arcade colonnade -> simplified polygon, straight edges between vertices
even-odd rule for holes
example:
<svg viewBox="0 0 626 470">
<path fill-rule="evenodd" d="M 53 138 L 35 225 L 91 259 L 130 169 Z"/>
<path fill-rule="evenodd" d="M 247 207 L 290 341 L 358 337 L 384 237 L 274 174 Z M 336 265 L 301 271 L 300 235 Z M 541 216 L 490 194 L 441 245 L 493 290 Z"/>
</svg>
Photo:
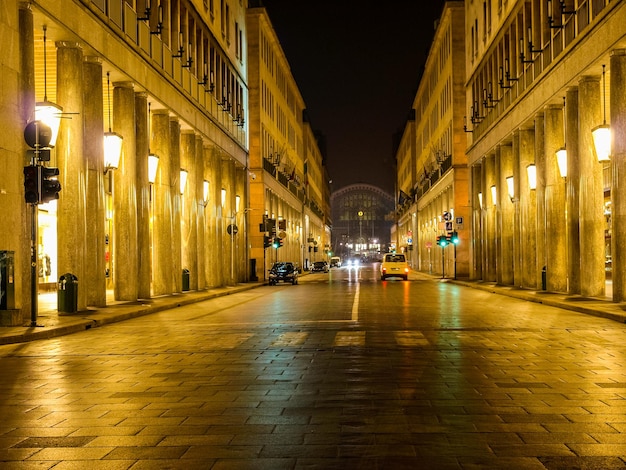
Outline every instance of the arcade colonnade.
<svg viewBox="0 0 626 470">
<path fill-rule="evenodd" d="M 508 285 L 595 297 L 605 297 L 607 276 L 612 280 L 612 296 L 614 301 L 623 301 L 626 296 L 626 269 L 623 262 L 626 251 L 626 206 L 623 189 L 626 184 L 626 50 L 611 50 L 606 64 L 606 75 L 580 75 L 564 89 L 560 101 L 552 100 L 489 150 L 473 161 L 471 168 L 471 195 L 473 235 L 471 278 Z M 606 102 L 606 121 L 610 122 L 612 136 L 610 161 L 599 162 L 596 154 L 591 131 L 603 121 Z M 566 149 L 566 166 L 559 167 L 556 151 Z"/>
<path fill-rule="evenodd" d="M 131 81 L 112 81 L 111 108 L 113 130 L 123 136 L 122 156 L 117 170 L 105 168 L 102 144 L 107 91 L 106 71 L 103 67 L 104 58 L 84 54 L 81 42 L 56 41 L 56 101 L 65 112 L 50 164 L 59 168 L 62 188 L 56 207 L 56 230 L 52 230 L 56 243 L 56 275 L 71 271 L 78 279 L 78 309 L 106 305 L 106 289 L 113 289 L 116 300 L 134 300 L 195 289 L 234 284 L 247 279 L 246 217 L 247 191 L 246 151 L 214 125 L 212 135 L 201 134 L 155 98 L 144 88 Z M 32 27 L 21 30 L 23 50 L 33 50 L 34 35 Z M 153 180 L 149 178 L 148 155 L 158 156 L 158 165 Z M 21 8 L 22 24 L 33 24 L 30 8 Z M 22 67 L 31 69 L 25 75 L 35 76 L 34 61 L 24 60 Z M 54 213 L 54 207 L 39 207 L 39 213 Z M 26 95 L 35 96 L 32 85 L 23 91 Z M 181 185 L 182 176 L 186 176 L 185 184 Z"/>
</svg>

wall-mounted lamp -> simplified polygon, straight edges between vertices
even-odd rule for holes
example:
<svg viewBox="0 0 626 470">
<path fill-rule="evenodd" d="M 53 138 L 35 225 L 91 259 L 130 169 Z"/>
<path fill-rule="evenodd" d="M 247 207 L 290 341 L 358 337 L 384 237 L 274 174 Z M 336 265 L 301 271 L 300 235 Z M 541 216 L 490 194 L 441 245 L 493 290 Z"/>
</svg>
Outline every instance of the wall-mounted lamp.
<svg viewBox="0 0 626 470">
<path fill-rule="evenodd" d="M 497 204 L 497 190 L 495 185 L 490 186 L 492 201 L 493 206 L 496 206 Z"/>
<path fill-rule="evenodd" d="M 465 132 L 468 133 L 473 133 L 473 129 L 468 129 L 467 126 L 467 116 L 464 116 L 463 121 L 464 121 L 464 125 L 463 127 Z"/>
<path fill-rule="evenodd" d="M 180 182 L 179 180 L 180 186 L 180 194 L 183 195 L 185 190 L 188 174 L 187 170 L 181 169 L 180 172 Z"/>
<path fill-rule="evenodd" d="M 536 190 L 537 182 L 536 172 L 536 168 L 535 164 L 529 164 L 527 167 L 528 185 L 530 190 Z"/>
<path fill-rule="evenodd" d="M 561 177 L 566 178 L 567 176 L 567 158 L 566 143 L 564 143 L 563 147 L 559 148 L 556 152 L 557 163 L 558 167 Z M 567 136 L 567 128 L 566 103 L 566 99 L 567 98 L 563 97 L 563 114 L 564 140 Z"/>
<path fill-rule="evenodd" d="M 603 123 L 592 130 L 592 133 L 596 155 L 599 162 L 608 161 L 610 160 L 611 148 L 611 132 L 610 127 L 606 122 L 606 99 L 605 76 L 605 64 L 602 65 L 603 105 Z"/>
<path fill-rule="evenodd" d="M 151 0 L 147 0 L 143 16 L 138 16 L 137 19 L 139 21 L 148 21 L 150 20 L 151 10 Z"/>
<path fill-rule="evenodd" d="M 157 170 L 158 168 L 159 158 L 158 156 L 153 154 L 149 154 L 148 159 L 148 180 L 150 184 L 154 183 L 156 179 Z"/>
<path fill-rule="evenodd" d="M 506 176 L 506 181 L 509 198 L 510 198 L 511 202 L 515 202 L 515 193 L 514 180 L 514 176 L 508 176 L 507 178 Z"/>
<path fill-rule="evenodd" d="M 483 209 L 483 197 L 482 192 L 480 192 L 478 193 L 478 197 L 479 205 L 480 209 Z"/>
<path fill-rule="evenodd" d="M 552 2 L 552 0 L 547 0 L 547 17 L 550 28 L 557 29 L 563 28 L 562 20 L 560 24 L 556 24 L 554 20 L 554 12 Z"/>
<path fill-rule="evenodd" d="M 198 82 L 199 85 L 203 85 L 206 92 L 212 92 L 214 89 L 214 76 L 213 71 L 209 71 L 209 66 L 205 61 L 203 71 L 203 77 L 202 81 Z"/>
<path fill-rule="evenodd" d="M 225 188 L 222 188 L 221 191 L 221 204 L 222 208 L 224 208 L 226 203 L 227 191 Z"/>
<path fill-rule="evenodd" d="M 104 155 L 105 175 L 109 170 L 113 170 L 118 168 L 122 150 L 123 139 L 119 134 L 112 132 L 111 125 L 111 112 L 110 89 L 110 73 L 107 71 L 107 93 L 108 109 L 109 131 L 104 133 Z"/>
<path fill-rule="evenodd" d="M 45 123 L 51 130 L 51 138 L 48 147 L 54 147 L 55 145 L 59 130 L 63 108 L 58 105 L 47 100 L 47 80 L 46 37 L 47 28 L 45 24 L 43 27 L 44 59 L 44 102 L 37 102 L 35 108 L 35 120 Z"/>
<path fill-rule="evenodd" d="M 240 205 L 240 201 L 241 199 L 239 195 L 236 195 L 235 198 L 235 212 L 238 213 L 239 211 Z"/>
<path fill-rule="evenodd" d="M 566 178 L 567 176 L 567 152 L 565 146 L 556 151 L 557 164 L 561 177 Z"/>
<path fill-rule="evenodd" d="M 182 58 L 184 54 L 184 49 L 183 44 L 184 40 L 184 36 L 182 32 L 180 32 L 179 35 L 179 41 L 178 43 L 179 47 L 176 54 L 172 54 L 172 58 Z"/>
<path fill-rule="evenodd" d="M 210 185 L 208 181 L 204 179 L 203 184 L 203 206 L 204 204 L 205 208 L 209 201 L 209 193 Z"/>
</svg>

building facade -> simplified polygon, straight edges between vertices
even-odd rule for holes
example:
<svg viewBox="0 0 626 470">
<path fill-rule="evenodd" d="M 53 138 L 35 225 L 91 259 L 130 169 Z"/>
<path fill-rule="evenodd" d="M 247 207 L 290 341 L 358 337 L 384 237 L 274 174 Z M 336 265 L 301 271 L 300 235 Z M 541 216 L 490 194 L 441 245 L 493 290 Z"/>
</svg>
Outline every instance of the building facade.
<svg viewBox="0 0 626 470">
<path fill-rule="evenodd" d="M 253 123 L 249 112 L 247 1 L 237 0 L 76 0 L 28 1 L 10 0 L 3 5 L 0 32 L 7 45 L 2 53 L 0 81 L 3 132 L 0 136 L 0 222 L 5 229 L 0 231 L 0 324 L 15 325 L 36 321 L 37 292 L 60 289 L 64 279 L 77 282 L 77 310 L 106 305 L 107 297 L 127 301 L 244 282 L 257 276 L 251 265 L 250 221 L 256 205 L 251 203 L 249 146 L 262 140 L 249 132 L 262 126 Z M 24 167 L 58 168 L 59 198 L 37 204 L 25 202 Z M 25 129 L 33 122 L 44 123 L 43 104 L 55 104 L 53 116 L 61 118 L 58 137 L 49 150 L 36 142 L 34 152 L 25 139 Z M 311 209 L 312 229 L 304 229 L 303 201 L 287 217 L 287 231 L 322 232 L 326 222 L 321 198 L 318 213 Z M 112 136 L 122 137 L 118 161 L 111 161 L 102 141 Z M 269 209 L 280 215 L 281 208 L 291 204 L 293 192 L 278 192 Z M 294 158 L 302 188 L 306 174 L 304 160 Z M 305 133 L 298 128 L 299 149 L 304 156 Z M 301 242 L 293 244 L 294 258 L 305 251 Z"/>
<path fill-rule="evenodd" d="M 398 144 L 396 153 L 397 175 L 397 198 L 396 223 L 393 228 L 392 238 L 399 250 L 406 252 L 411 265 L 418 270 L 445 275 L 467 277 L 470 269 L 469 259 L 471 231 L 468 183 L 468 165 L 463 124 L 464 105 L 465 55 L 465 31 L 463 2 L 446 2 L 441 15 L 412 107 L 412 111 Z M 460 244 L 443 247 L 437 245 L 438 237 L 446 237 L 457 232 Z"/>
<path fill-rule="evenodd" d="M 625 132 L 623 127 L 626 102 L 623 98 L 626 33 L 626 6 L 622 1 L 584 0 L 533 1 L 466 2 L 467 56 L 466 109 L 472 132 L 468 134 L 467 156 L 470 167 L 473 235 L 470 277 L 521 287 L 562 292 L 590 297 L 611 295 L 615 301 L 623 301 L 626 294 L 626 277 L 622 260 L 624 256 L 623 193 Z M 602 154 L 594 143 L 594 131 L 600 127 L 610 130 L 609 155 Z M 612 293 L 606 288 L 612 276 Z"/>
<path fill-rule="evenodd" d="M 306 114 L 306 107 L 266 10 L 262 7 L 253 7 L 257 2 L 251 2 L 247 17 L 250 97 L 249 102 L 250 124 L 250 172 L 255 176 L 250 181 L 250 256 L 254 261 L 256 277 L 265 279 L 267 271 L 273 261 L 292 261 L 306 269 L 319 249 L 330 244 L 330 222 L 328 208 L 328 178 L 318 142 Z M 281 239 L 282 247 L 264 246 L 265 237 Z M 274 221 L 268 227 L 263 220 Z"/>
<path fill-rule="evenodd" d="M 442 232 L 442 213 L 449 217 L 461 240 L 456 249 L 458 274 L 474 279 L 532 289 L 540 289 L 590 297 L 612 296 L 614 301 L 623 301 L 626 294 L 626 276 L 623 265 L 624 243 L 622 182 L 626 136 L 624 129 L 624 75 L 626 35 L 626 6 L 623 2 L 604 0 L 497 0 L 466 0 L 458 14 L 456 2 L 446 3 L 414 105 L 415 119 L 408 122 L 397 154 L 399 190 L 397 236 L 400 245 L 414 233 Z M 447 107 L 438 105 L 445 76 L 432 77 L 442 56 L 438 53 L 448 19 L 454 24 L 460 14 L 464 16 L 464 59 L 454 60 L 454 65 L 464 64 L 464 77 L 455 80 L 453 70 L 450 102 L 455 107 L 462 96 L 463 126 L 456 111 L 451 115 L 450 140 L 459 151 L 459 159 L 442 144 L 428 139 L 423 129 L 436 136 Z M 438 273 L 437 268 L 424 263 L 423 248 L 440 249 L 428 237 L 416 251 L 420 269 Z M 440 197 L 446 201 L 421 218 L 422 209 Z M 451 273 L 446 247 L 442 254 L 441 268 Z M 436 170 L 420 153 L 429 145 Z M 435 99 L 420 100 L 421 91 L 428 90 Z M 466 166 L 466 175 L 458 179 L 454 175 Z M 462 48 L 451 46 L 452 55 Z M 467 259 L 458 260 L 461 251 Z"/>
</svg>

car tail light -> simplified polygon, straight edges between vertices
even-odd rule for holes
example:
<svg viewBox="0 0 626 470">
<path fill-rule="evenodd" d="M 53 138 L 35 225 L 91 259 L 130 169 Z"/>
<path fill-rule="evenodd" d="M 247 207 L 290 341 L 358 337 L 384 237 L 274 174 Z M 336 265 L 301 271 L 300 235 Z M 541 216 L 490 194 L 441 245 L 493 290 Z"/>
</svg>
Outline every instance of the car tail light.
<svg viewBox="0 0 626 470">
<path fill-rule="evenodd" d="M 404 272 L 407 273 L 409 272 L 409 268 L 408 267 L 404 269 Z"/>
</svg>

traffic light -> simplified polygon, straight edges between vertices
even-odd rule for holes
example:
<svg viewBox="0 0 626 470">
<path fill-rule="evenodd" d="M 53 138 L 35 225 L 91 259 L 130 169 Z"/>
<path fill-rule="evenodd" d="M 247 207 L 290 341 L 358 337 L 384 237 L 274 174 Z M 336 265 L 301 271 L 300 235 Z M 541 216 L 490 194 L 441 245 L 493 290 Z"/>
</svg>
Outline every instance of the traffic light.
<svg viewBox="0 0 626 470">
<path fill-rule="evenodd" d="M 440 247 L 445 248 L 449 243 L 449 241 L 447 237 L 443 235 L 437 237 L 437 245 L 442 246 Z"/>
<path fill-rule="evenodd" d="M 458 235 L 457 231 L 453 231 L 450 237 L 450 241 L 455 245 L 458 245 L 460 241 Z"/>
<path fill-rule="evenodd" d="M 273 243 L 272 246 L 276 249 L 277 249 L 283 246 L 283 243 L 282 238 L 276 237 L 273 239 Z"/>
<path fill-rule="evenodd" d="M 25 199 L 26 203 L 35 204 L 39 203 L 40 195 L 40 167 L 35 165 L 25 166 L 23 171 L 24 173 L 24 177 Z"/>
<path fill-rule="evenodd" d="M 268 247 L 272 246 L 272 238 L 266 235 L 264 235 L 264 248 L 268 248 Z"/>
<path fill-rule="evenodd" d="M 52 177 L 59 175 L 59 168 L 47 167 L 42 166 L 40 169 L 41 178 L 40 195 L 40 202 L 46 203 L 59 198 L 59 191 L 61 190 L 61 186 L 60 182 Z"/>
</svg>

